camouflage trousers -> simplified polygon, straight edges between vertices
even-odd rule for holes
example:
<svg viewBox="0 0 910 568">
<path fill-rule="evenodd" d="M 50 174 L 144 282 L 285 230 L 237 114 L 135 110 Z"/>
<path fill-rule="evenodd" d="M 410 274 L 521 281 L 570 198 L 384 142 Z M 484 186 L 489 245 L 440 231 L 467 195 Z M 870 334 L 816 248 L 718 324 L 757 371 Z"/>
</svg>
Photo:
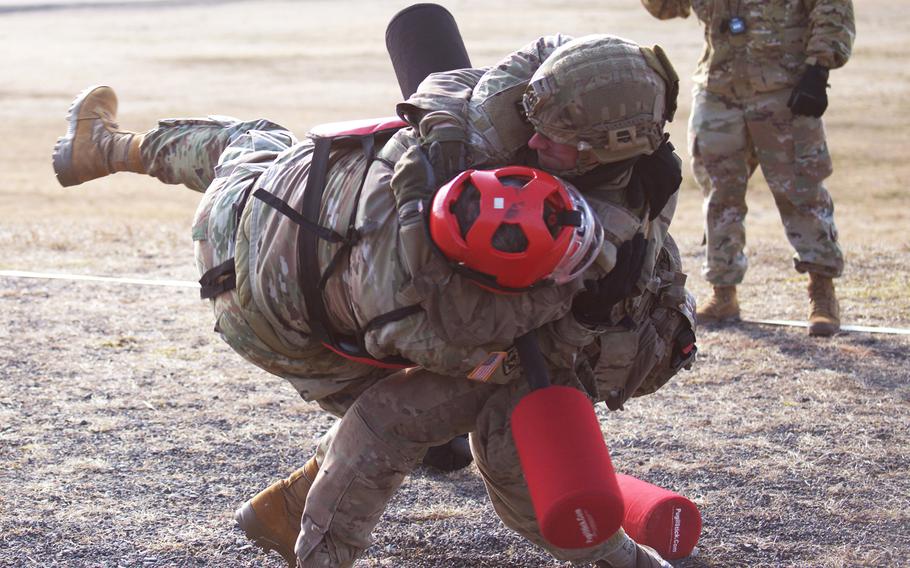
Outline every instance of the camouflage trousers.
<svg viewBox="0 0 910 568">
<path fill-rule="evenodd" d="M 321 468 L 307 497 L 297 551 L 304 568 L 350 566 L 371 543 L 370 535 L 393 495 L 430 446 L 441 444 L 460 434 L 470 432 L 471 449 L 495 511 L 506 525 L 561 560 L 577 563 L 591 563 L 609 553 L 615 545 L 612 540 L 586 549 L 559 549 L 542 538 L 512 436 L 510 418 L 513 408 L 529 390 L 524 380 L 519 379 L 505 385 L 485 384 L 462 378 L 437 375 L 419 367 L 398 372 L 377 382 L 360 395 L 344 415 L 321 440 L 316 456 Z M 553 383 L 582 388 L 572 372 L 556 373 L 552 375 Z"/>
<path fill-rule="evenodd" d="M 760 94 L 744 99 L 735 99 L 696 88 L 689 126 L 689 142 L 695 176 L 704 193 L 706 252 L 703 275 L 713 285 L 736 285 L 742 281 L 747 268 L 745 226 L 747 181 L 759 165 L 773 195 L 789 241 L 795 250 L 794 263 L 798 272 L 813 272 L 832 277 L 841 276 L 844 264 L 833 216 L 833 201 L 822 183 L 833 171 L 821 119 L 793 115 L 786 105 L 790 90 Z"/>
<path fill-rule="evenodd" d="M 246 162 L 260 162 L 264 160 L 251 160 L 247 157 L 254 152 L 271 151 L 273 159 L 280 150 L 297 141 L 293 135 L 281 126 L 266 120 L 242 121 L 230 117 L 213 116 L 208 118 L 164 119 L 159 121 L 158 126 L 145 134 L 140 150 L 142 161 L 150 175 L 167 184 L 180 184 L 199 192 L 205 192 L 216 176 L 226 177 L 226 169 L 239 158 Z M 254 131 L 265 135 L 270 132 L 277 136 L 281 143 L 268 145 L 258 144 L 252 139 L 240 144 L 234 144 L 240 137 Z M 223 171 L 216 171 L 220 163 Z"/>
</svg>

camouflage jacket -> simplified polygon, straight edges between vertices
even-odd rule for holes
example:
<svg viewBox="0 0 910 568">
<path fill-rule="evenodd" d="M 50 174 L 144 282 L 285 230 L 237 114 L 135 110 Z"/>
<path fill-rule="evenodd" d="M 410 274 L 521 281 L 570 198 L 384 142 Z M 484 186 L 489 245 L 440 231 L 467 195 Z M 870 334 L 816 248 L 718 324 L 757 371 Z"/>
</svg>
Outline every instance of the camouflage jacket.
<svg viewBox="0 0 910 568">
<path fill-rule="evenodd" d="M 421 311 L 369 330 L 364 337 L 366 350 L 377 359 L 400 355 L 439 374 L 465 376 L 493 352 L 507 350 L 515 337 L 563 316 L 571 308 L 571 299 L 583 284 L 575 282 L 560 286 L 541 287 L 524 294 L 494 294 L 477 286 L 452 271 L 446 262 L 435 252 L 421 223 L 399 232 L 398 215 L 390 187 L 397 151 L 414 143 L 410 129 L 404 130 L 382 149 L 378 158 L 369 163 L 358 147 L 339 148 L 331 153 L 318 223 L 344 235 L 355 207 L 355 226 L 360 237 L 330 270 L 331 261 L 342 244 L 321 240 L 317 246 L 320 272 L 328 272 L 323 297 L 330 323 L 341 333 L 355 335 L 377 317 L 411 305 L 421 305 Z M 298 235 L 302 228 L 265 201 L 251 197 L 243 211 L 234 251 L 238 297 L 244 320 L 258 341 L 238 341 L 239 330 L 221 330 L 228 342 L 256 364 L 291 381 L 306 398 L 315 399 L 335 391 L 346 381 L 370 374 L 371 366 L 343 359 L 321 346 L 313 336 L 300 278 L 318 278 L 322 275 L 301 274 Z M 279 153 L 257 180 L 254 187 L 270 193 L 301 212 L 306 178 L 309 174 L 314 145 L 310 138 Z M 247 345 L 266 343 L 266 352 L 259 357 Z M 507 382 L 501 371 L 490 380 Z M 269 360 L 268 349 L 281 356 Z M 227 201 L 221 209 L 230 212 Z"/>
<path fill-rule="evenodd" d="M 472 167 L 496 167 L 513 164 L 537 165 L 535 153 L 526 146 L 535 130 L 524 117 L 521 101 L 531 77 L 545 59 L 560 46 L 572 40 L 568 35 L 543 36 L 509 55 L 492 67 L 484 69 L 468 69 L 432 74 L 421 83 L 414 95 L 398 107 L 399 114 L 414 127 L 410 135 L 418 138 L 413 142 L 425 144 L 432 143 L 443 126 L 454 126 L 465 131 L 467 163 Z M 647 259 L 638 284 L 640 290 L 655 290 L 659 283 L 655 275 L 655 266 L 676 207 L 675 193 L 655 221 L 649 221 L 646 209 L 627 189 L 631 169 L 600 175 L 596 172 L 570 179 L 582 192 L 591 207 L 599 216 L 605 231 L 605 243 L 596 262 L 584 277 L 594 279 L 603 277 L 615 266 L 618 247 L 640 231 L 648 241 Z M 559 324 L 557 343 L 572 337 L 575 342 L 585 343 L 591 341 L 592 333 L 575 324 L 570 316 Z M 616 308 L 621 311 L 635 311 L 635 300 Z M 622 314 L 617 312 L 615 319 L 620 320 Z"/>
<path fill-rule="evenodd" d="M 318 224 L 345 234 L 353 208 L 359 240 L 327 276 L 323 297 L 331 324 L 342 333 L 356 334 L 377 317 L 419 303 L 422 311 L 365 332 L 365 349 L 376 359 L 399 355 L 442 375 L 465 376 L 495 352 L 507 351 L 516 337 L 532 329 L 543 328 L 542 343 L 553 366 L 564 369 L 573 369 L 579 350 L 603 330 L 590 330 L 576 323 L 569 312 L 573 296 L 583 287 L 580 280 L 561 286 L 542 287 L 523 294 L 495 295 L 452 271 L 434 250 L 423 225 L 400 226 L 391 187 L 394 168 L 408 148 L 434 138 L 433 121 L 471 118 L 469 147 L 471 163 L 492 166 L 529 162 L 534 157 L 525 145 L 534 131 L 521 118 L 517 105 L 530 77 L 543 59 L 567 37 L 544 38 L 506 58 L 501 64 L 488 70 L 466 70 L 432 76 L 408 102 L 421 113 L 416 125 L 400 130 L 379 150 L 377 159 L 369 163 L 358 149 L 336 149 L 331 155 Z M 288 378 L 305 398 L 313 400 L 339 390 L 345 382 L 373 373 L 373 367 L 342 358 L 319 345 L 312 335 L 300 282 L 298 235 L 301 228 L 267 203 L 251 198 L 243 211 L 235 247 L 224 248 L 236 256 L 238 310 L 247 330 L 222 330 L 226 340 L 242 354 L 270 372 Z M 675 207 L 675 197 L 652 223 L 644 206 L 634 206 L 625 191 L 627 171 L 579 185 L 606 229 L 605 245 L 587 277 L 600 278 L 614 267 L 618 245 L 642 231 L 649 239 L 649 255 L 639 286 L 654 292 L 661 283 L 654 266 Z M 300 211 L 314 146 L 309 138 L 279 152 L 254 184 Z M 317 250 L 321 272 L 327 270 L 340 245 L 320 240 Z M 513 381 L 512 366 L 502 364 L 490 379 L 497 382 Z M 636 298 L 616 307 L 616 322 L 626 313 L 638 313 Z M 243 332 L 256 337 L 237 340 Z M 229 203 L 221 208 L 230 217 Z"/>
<path fill-rule="evenodd" d="M 807 65 L 818 64 L 828 68 L 838 68 L 845 64 L 851 53 L 855 30 L 852 0 L 641 0 L 646 9 L 657 18 L 687 17 L 693 11 L 704 26 L 705 48 L 694 77 L 696 84 L 714 93 L 739 97 L 789 88 L 797 83 Z M 731 34 L 728 23 L 732 17 L 743 18 L 745 31 L 739 34 Z"/>
</svg>

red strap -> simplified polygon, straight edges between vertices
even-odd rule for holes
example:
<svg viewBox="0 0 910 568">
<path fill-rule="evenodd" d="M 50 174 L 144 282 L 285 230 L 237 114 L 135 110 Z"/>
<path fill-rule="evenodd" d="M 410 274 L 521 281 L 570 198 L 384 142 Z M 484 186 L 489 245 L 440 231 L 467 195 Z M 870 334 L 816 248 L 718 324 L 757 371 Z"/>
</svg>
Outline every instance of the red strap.
<svg viewBox="0 0 910 568">
<path fill-rule="evenodd" d="M 340 356 L 352 361 L 384 369 L 403 369 L 414 365 L 401 364 L 385 362 L 380 360 L 368 357 L 360 357 L 348 354 L 324 342 L 322 344 L 327 348 Z"/>
<path fill-rule="evenodd" d="M 334 138 L 346 136 L 364 136 L 388 130 L 404 128 L 407 124 L 396 116 L 337 122 L 319 125 L 310 130 L 309 135 L 316 137 Z"/>
</svg>

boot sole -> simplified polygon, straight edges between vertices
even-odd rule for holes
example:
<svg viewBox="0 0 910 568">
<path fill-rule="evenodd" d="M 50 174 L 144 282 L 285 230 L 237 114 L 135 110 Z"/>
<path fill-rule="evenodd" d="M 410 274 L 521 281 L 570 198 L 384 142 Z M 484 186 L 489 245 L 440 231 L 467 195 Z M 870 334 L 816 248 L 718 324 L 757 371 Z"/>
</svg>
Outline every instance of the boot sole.
<svg viewBox="0 0 910 568">
<path fill-rule="evenodd" d="M 729 323 L 741 321 L 741 316 L 738 314 L 722 317 L 701 316 L 696 313 L 696 324 L 702 324 Z"/>
<path fill-rule="evenodd" d="M 280 544 L 275 542 L 264 536 L 262 526 L 249 500 L 236 510 L 234 517 L 236 523 L 250 541 L 265 552 L 274 551 L 281 555 L 287 563 L 289 568 L 297 568 L 297 557 L 293 550 L 287 550 Z"/>
<path fill-rule="evenodd" d="M 808 330 L 809 336 L 816 337 L 831 337 L 840 331 L 840 327 L 827 324 L 810 324 Z"/>
<path fill-rule="evenodd" d="M 73 175 L 72 161 L 73 157 L 73 145 L 78 124 L 78 118 L 82 105 L 89 94 L 103 85 L 94 85 L 84 90 L 77 95 L 68 109 L 66 118 L 68 126 L 66 135 L 58 138 L 53 151 L 53 167 L 58 181 L 64 188 L 76 185 L 82 182 Z"/>
</svg>

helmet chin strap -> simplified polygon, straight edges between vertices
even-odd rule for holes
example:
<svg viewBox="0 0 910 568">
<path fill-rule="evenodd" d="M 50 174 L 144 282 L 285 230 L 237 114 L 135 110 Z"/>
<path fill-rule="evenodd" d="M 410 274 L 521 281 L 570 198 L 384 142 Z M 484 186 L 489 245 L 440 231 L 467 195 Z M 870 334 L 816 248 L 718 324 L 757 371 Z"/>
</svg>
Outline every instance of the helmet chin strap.
<svg viewBox="0 0 910 568">
<path fill-rule="evenodd" d="M 553 174 L 563 178 L 575 178 L 587 173 L 601 165 L 601 163 L 591 151 L 580 151 L 574 167 L 566 170 L 550 170 Z"/>
</svg>

